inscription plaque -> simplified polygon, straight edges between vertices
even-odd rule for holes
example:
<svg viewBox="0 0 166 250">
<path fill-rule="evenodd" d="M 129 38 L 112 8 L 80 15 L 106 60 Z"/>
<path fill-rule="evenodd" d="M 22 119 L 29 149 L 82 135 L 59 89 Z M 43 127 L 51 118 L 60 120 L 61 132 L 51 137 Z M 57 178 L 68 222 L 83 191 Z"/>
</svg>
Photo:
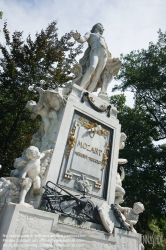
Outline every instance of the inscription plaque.
<svg viewBox="0 0 166 250">
<path fill-rule="evenodd" d="M 66 186 L 72 189 L 76 189 L 75 186 L 76 181 L 82 176 L 85 176 L 82 180 L 86 179 L 92 187 L 90 193 L 92 195 L 105 199 L 106 197 L 109 172 L 112 147 L 113 133 L 113 129 L 106 126 L 98 121 L 94 120 L 89 117 L 85 116 L 81 113 L 75 112 L 71 125 L 65 151 L 62 162 L 60 174 L 58 182 L 61 185 Z M 87 184 L 82 181 L 82 186 Z"/>
</svg>

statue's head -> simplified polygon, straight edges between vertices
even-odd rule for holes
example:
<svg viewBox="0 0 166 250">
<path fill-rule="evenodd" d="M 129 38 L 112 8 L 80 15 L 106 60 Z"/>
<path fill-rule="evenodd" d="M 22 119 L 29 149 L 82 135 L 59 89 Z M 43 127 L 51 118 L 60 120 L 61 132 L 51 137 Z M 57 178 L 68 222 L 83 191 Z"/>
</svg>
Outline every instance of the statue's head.
<svg viewBox="0 0 166 250">
<path fill-rule="evenodd" d="M 40 153 L 37 147 L 33 146 L 31 146 L 26 150 L 26 154 L 27 158 L 33 161 L 34 161 L 40 158 Z"/>
<path fill-rule="evenodd" d="M 92 28 L 91 33 L 98 33 L 98 32 L 102 35 L 104 31 L 103 25 L 100 23 L 95 24 Z"/>
<path fill-rule="evenodd" d="M 133 209 L 135 214 L 140 214 L 141 213 L 145 210 L 144 206 L 141 202 L 137 202 L 135 203 L 134 204 Z"/>
<path fill-rule="evenodd" d="M 65 101 L 63 97 L 59 92 L 52 90 L 47 90 L 45 91 L 47 95 L 47 100 L 50 107 L 51 108 L 56 111 L 59 111 L 61 107 L 65 105 Z"/>
<path fill-rule="evenodd" d="M 25 107 L 32 111 L 36 105 L 36 102 L 32 100 L 31 100 L 29 101 L 28 101 Z"/>
</svg>

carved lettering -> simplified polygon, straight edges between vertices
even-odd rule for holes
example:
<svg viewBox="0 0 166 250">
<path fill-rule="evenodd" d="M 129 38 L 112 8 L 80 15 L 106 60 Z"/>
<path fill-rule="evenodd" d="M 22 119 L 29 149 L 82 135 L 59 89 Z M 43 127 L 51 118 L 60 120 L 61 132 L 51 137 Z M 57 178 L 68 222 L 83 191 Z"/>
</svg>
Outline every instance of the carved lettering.
<svg viewBox="0 0 166 250">
<path fill-rule="evenodd" d="M 83 143 L 80 141 L 78 141 L 78 144 L 76 145 L 78 145 L 82 148 L 83 147 Z"/>
<path fill-rule="evenodd" d="M 95 151 L 93 147 L 92 147 L 91 151 L 94 153 L 95 153 Z"/>
<path fill-rule="evenodd" d="M 101 155 L 102 151 L 103 150 L 99 150 L 99 157 Z"/>
<path fill-rule="evenodd" d="M 75 154 L 86 159 L 90 159 L 89 160 L 98 164 L 102 164 L 102 162 L 98 160 L 91 157 L 88 157 L 87 155 L 80 153 L 82 152 L 75 151 Z"/>
<path fill-rule="evenodd" d="M 86 159 L 88 158 L 88 156 L 79 152 L 76 152 L 75 150 L 75 154 L 82 157 Z"/>
<path fill-rule="evenodd" d="M 99 149 L 94 147 L 91 147 L 91 145 L 89 145 L 86 143 L 84 143 L 79 140 L 77 144 L 77 146 L 79 146 L 84 149 L 88 151 L 93 152 L 93 153 L 98 155 L 101 156 L 102 150 Z"/>
<path fill-rule="evenodd" d="M 91 157 L 88 157 L 90 161 L 92 161 L 98 164 L 101 164 L 101 161 L 95 159 Z"/>
<path fill-rule="evenodd" d="M 95 148 L 95 152 L 98 156 L 98 152 L 100 150 L 97 148 Z"/>
</svg>

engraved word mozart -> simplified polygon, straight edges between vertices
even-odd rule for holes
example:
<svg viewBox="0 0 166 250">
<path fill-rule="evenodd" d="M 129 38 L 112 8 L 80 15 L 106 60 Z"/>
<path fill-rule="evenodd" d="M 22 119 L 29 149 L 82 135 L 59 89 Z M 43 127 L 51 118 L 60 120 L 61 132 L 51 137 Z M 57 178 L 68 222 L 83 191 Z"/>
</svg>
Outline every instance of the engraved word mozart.
<svg viewBox="0 0 166 250">
<path fill-rule="evenodd" d="M 98 155 L 101 156 L 102 150 L 99 149 L 91 146 L 92 145 L 89 145 L 86 143 L 79 141 L 78 142 L 77 146 L 79 146 L 84 149 L 88 151 L 93 152 L 93 153 Z"/>
</svg>

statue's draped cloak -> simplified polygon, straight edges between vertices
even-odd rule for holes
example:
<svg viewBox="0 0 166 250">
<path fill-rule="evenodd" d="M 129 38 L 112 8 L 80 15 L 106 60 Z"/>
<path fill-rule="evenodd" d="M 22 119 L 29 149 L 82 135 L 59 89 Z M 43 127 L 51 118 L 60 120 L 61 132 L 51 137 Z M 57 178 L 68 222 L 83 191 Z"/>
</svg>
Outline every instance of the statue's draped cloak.
<svg viewBox="0 0 166 250">
<path fill-rule="evenodd" d="M 90 63 L 90 55 L 92 51 L 91 52 L 91 48 L 89 45 L 85 52 L 83 57 L 79 60 L 80 65 L 82 66 L 82 70 L 83 74 L 85 73 L 87 68 L 89 67 Z M 93 91 L 97 91 L 97 89 L 102 87 L 101 75 L 100 77 L 97 84 L 95 90 Z M 108 50 L 108 47 L 107 50 L 107 58 L 108 56 L 107 60 L 108 62 L 111 58 L 111 54 Z M 106 64 L 107 66 L 107 63 Z"/>
</svg>

